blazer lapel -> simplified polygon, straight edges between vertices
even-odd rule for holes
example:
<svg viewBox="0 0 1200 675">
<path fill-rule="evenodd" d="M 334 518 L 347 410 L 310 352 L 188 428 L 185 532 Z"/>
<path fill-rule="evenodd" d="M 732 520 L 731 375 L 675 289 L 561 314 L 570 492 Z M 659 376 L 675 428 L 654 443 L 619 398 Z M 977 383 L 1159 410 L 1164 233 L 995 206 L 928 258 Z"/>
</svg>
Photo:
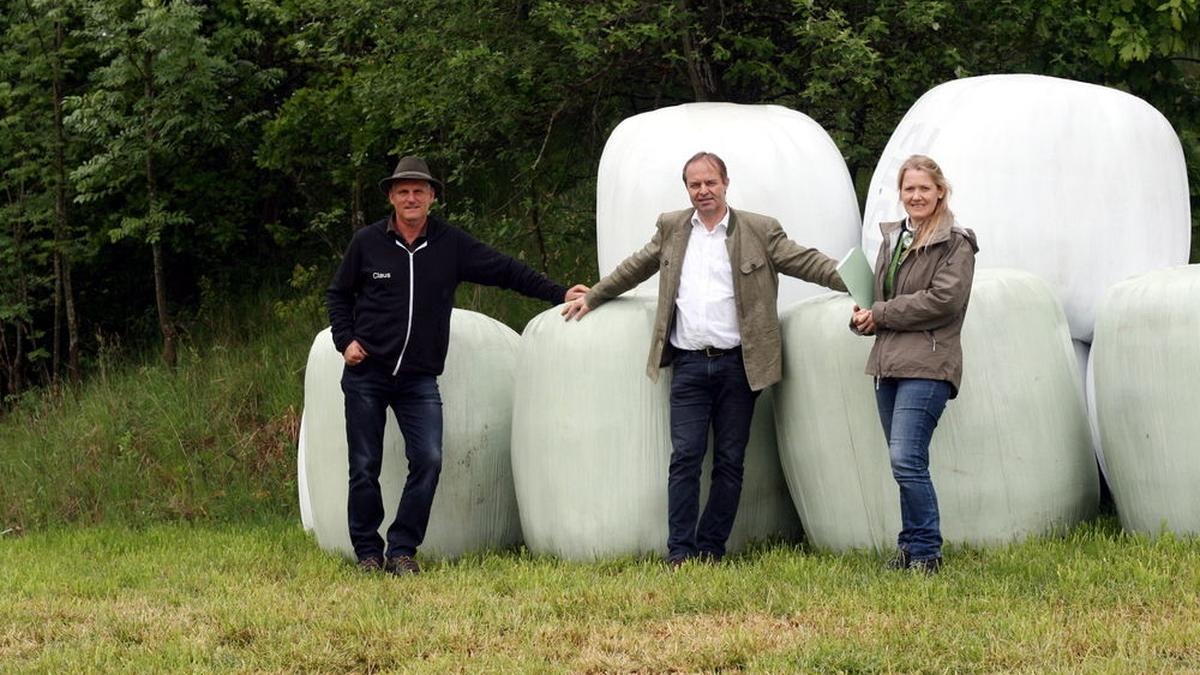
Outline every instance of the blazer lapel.
<svg viewBox="0 0 1200 675">
<path fill-rule="evenodd" d="M 668 302 L 673 304 L 677 296 L 682 274 L 682 268 L 690 237 L 691 227 L 691 211 L 686 211 L 680 219 L 670 225 L 670 234 L 663 251 L 663 257 L 668 264 L 665 266 L 668 277 L 664 290 L 668 292 L 671 297 L 659 298 L 663 302 Z"/>
</svg>

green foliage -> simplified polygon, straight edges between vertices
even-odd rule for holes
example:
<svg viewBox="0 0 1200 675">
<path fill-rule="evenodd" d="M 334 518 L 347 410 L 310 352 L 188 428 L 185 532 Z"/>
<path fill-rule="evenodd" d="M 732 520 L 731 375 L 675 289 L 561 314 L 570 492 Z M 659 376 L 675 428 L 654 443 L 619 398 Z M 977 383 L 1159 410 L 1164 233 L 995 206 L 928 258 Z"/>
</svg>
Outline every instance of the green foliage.
<svg viewBox="0 0 1200 675">
<path fill-rule="evenodd" d="M 68 302 L 77 305 L 84 363 L 95 362 L 96 334 L 123 333 L 127 344 L 145 344 L 154 325 L 155 294 L 148 291 L 152 256 L 135 248 L 149 244 L 166 264 L 156 284 L 169 299 L 168 312 L 187 317 L 200 299 L 199 279 L 250 286 L 295 267 L 329 269 L 354 231 L 388 212 L 375 183 L 401 154 L 423 154 L 447 187 L 438 197 L 440 212 L 487 242 L 568 283 L 593 278 L 594 172 L 607 135 L 624 117 L 696 99 L 781 104 L 809 114 L 832 135 L 862 191 L 894 126 L 919 95 L 945 80 L 989 73 L 1030 72 L 1071 78 L 1124 89 L 1149 101 L 1177 128 L 1187 157 L 1195 213 L 1200 220 L 1200 5 L 1197 0 L 731 0 L 721 2 L 626 0 L 217 0 L 14 0 L 0 9 L 0 174 L 3 178 L 0 239 L 0 396 L 37 383 L 53 385 L 62 373 Z M 463 290 L 460 301 L 499 313 L 516 326 L 536 308 L 488 291 Z M 58 131 L 55 100 L 66 100 L 69 125 Z M 48 365 L 29 358 L 52 353 Z"/>
</svg>

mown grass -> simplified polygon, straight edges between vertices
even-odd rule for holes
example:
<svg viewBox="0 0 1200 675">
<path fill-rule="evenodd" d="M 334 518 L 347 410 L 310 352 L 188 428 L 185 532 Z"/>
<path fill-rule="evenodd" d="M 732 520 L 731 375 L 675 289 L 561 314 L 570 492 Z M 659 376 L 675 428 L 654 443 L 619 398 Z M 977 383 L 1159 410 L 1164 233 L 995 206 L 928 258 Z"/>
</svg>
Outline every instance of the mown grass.
<svg viewBox="0 0 1200 675">
<path fill-rule="evenodd" d="M 75 390 L 27 396 L 0 419 L 0 671 L 520 671 L 1036 671 L 1173 672 L 1200 669 L 1200 541 L 1166 535 L 1153 540 L 1123 534 L 1111 516 L 1085 525 L 1064 538 L 1039 539 L 999 549 L 952 551 L 946 572 L 935 579 L 887 572 L 872 554 L 835 555 L 793 546 L 765 546 L 718 566 L 691 566 L 674 575 L 655 560 L 628 559 L 580 564 L 515 552 L 487 554 L 452 562 L 424 561 L 428 572 L 415 580 L 360 576 L 344 561 L 322 553 L 296 523 L 294 452 L 306 352 L 324 320 L 311 297 L 295 311 L 277 312 L 267 294 L 197 316 L 183 344 L 179 369 L 168 374 L 152 355 L 107 362 Z M 517 328 L 545 305 L 503 293 L 466 287 L 459 305 L 482 309 Z"/>
<path fill-rule="evenodd" d="M 78 670 L 503 671 L 987 671 L 1173 672 L 1200 668 L 1200 540 L 1163 536 L 1154 540 L 1122 534 L 1111 518 L 1086 525 L 1064 538 L 1035 540 L 998 549 L 951 551 L 944 574 L 934 578 L 884 571 L 881 558 L 867 554 L 836 555 L 789 546 L 765 546 L 717 566 L 691 565 L 674 574 L 657 561 L 626 559 L 583 564 L 515 552 L 487 554 L 451 562 L 425 561 L 425 575 L 406 579 L 361 575 L 345 562 L 321 552 L 294 522 L 282 519 L 248 526 L 168 524 L 136 529 L 112 526 L 59 529 L 0 539 L 0 665 L 17 670 L 54 671 Z"/>
</svg>

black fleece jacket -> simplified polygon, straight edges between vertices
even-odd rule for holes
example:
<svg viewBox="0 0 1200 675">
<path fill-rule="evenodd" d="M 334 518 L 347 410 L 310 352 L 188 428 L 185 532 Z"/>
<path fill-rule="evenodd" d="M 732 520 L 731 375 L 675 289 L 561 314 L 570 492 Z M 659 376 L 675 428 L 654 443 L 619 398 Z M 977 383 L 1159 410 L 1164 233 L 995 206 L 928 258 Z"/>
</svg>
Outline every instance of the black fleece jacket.
<svg viewBox="0 0 1200 675">
<path fill-rule="evenodd" d="M 462 281 L 501 287 L 556 304 L 564 301 L 566 289 L 524 264 L 485 245 L 437 216 L 429 215 L 425 234 L 409 246 L 390 228 L 390 216 L 356 232 L 325 295 L 336 349 L 342 353 L 354 339 L 368 352 L 368 360 L 394 373 L 442 374 L 449 341 L 450 317 L 457 285 Z"/>
</svg>

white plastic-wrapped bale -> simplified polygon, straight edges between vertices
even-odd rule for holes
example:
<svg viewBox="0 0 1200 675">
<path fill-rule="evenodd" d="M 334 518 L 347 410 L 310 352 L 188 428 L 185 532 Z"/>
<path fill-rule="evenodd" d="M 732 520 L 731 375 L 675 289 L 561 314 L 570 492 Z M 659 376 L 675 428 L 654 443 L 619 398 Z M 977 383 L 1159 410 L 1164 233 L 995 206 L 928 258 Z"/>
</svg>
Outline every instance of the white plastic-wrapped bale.
<svg viewBox="0 0 1200 675">
<path fill-rule="evenodd" d="M 700 150 L 717 153 L 726 163 L 731 182 L 727 195 L 730 206 L 775 217 L 793 240 L 839 258 L 859 242 L 860 220 L 856 195 L 842 155 L 826 131 L 804 114 L 780 106 L 719 103 L 694 103 L 656 110 L 624 119 L 609 136 L 599 164 L 597 188 L 597 244 L 600 273 L 604 275 L 651 239 L 658 214 L 687 207 L 689 203 L 681 174 L 684 162 Z M 824 291 L 821 287 L 788 277 L 780 278 L 779 307 Z M 657 292 L 657 275 L 640 285 L 633 293 L 654 297 Z"/>
<path fill-rule="evenodd" d="M 1086 359 L 1082 371 L 1084 375 L 1084 398 L 1087 402 L 1087 430 L 1092 432 L 1092 448 L 1096 454 L 1096 460 L 1100 467 L 1100 475 L 1107 483 L 1109 478 L 1109 468 L 1104 461 L 1104 446 L 1100 442 L 1100 425 L 1096 410 L 1096 377 L 1094 377 L 1094 364 L 1096 360 L 1091 345 L 1087 345 Z M 1075 341 L 1075 355 L 1079 356 L 1079 342 Z"/>
<path fill-rule="evenodd" d="M 1076 359 L 1077 371 L 1081 377 L 1081 384 L 1084 396 L 1089 426 L 1089 435 L 1093 453 L 1096 457 L 1102 478 L 1107 476 L 1102 451 L 1099 442 L 1099 433 L 1095 414 L 1093 389 L 1091 385 L 1090 363 L 1091 347 L 1090 343 L 1079 340 L 1073 338 L 1072 343 Z"/>
<path fill-rule="evenodd" d="M 1099 313 L 1093 347 L 1093 372 L 1096 407 L 1109 484 L 1124 529 L 1156 534 L 1165 530 L 1179 534 L 1200 534 L 1200 417 L 1197 413 L 1196 383 L 1200 380 L 1200 352 L 1197 348 L 1200 320 L 1196 311 L 1200 294 L 1200 264 L 1152 272 L 1116 285 L 1107 295 Z"/>
<path fill-rule="evenodd" d="M 513 470 L 526 546 L 532 551 L 578 560 L 631 555 L 666 553 L 667 475 L 671 450 L 669 419 L 670 368 L 664 369 L 657 384 L 645 376 L 645 355 L 648 349 L 655 315 L 655 301 L 643 298 L 618 298 L 598 308 L 581 321 L 565 322 L 556 309 L 533 318 L 522 335 L 515 393 L 512 448 Z M 733 553 L 752 540 L 772 538 L 796 539 L 801 529 L 780 472 L 769 395 L 760 396 L 746 457 L 741 502 L 728 548 Z M 705 501 L 711 461 L 705 461 L 701 507 Z"/>
<path fill-rule="evenodd" d="M 313 521 L 311 499 L 309 494 L 306 469 L 307 441 L 307 429 L 304 416 L 302 413 L 298 439 L 297 462 L 297 478 L 298 496 L 302 527 L 306 531 L 313 531 Z"/>
<path fill-rule="evenodd" d="M 1092 515 L 1098 502 L 1098 478 L 1089 438 L 1080 381 L 1063 313 L 1047 283 L 1030 273 L 1014 270 L 979 270 L 976 276 L 963 332 L 964 372 L 960 393 L 946 408 L 930 445 L 930 467 L 939 502 L 943 535 L 947 541 L 987 545 L 1060 530 Z M 863 373 L 873 338 L 855 336 L 847 329 L 853 301 L 844 294 L 829 294 L 804 301 L 787 310 L 781 320 L 784 340 L 784 380 L 776 388 L 776 420 L 782 466 L 810 542 L 829 549 L 893 548 L 900 525 L 898 489 L 891 475 L 888 452 L 875 404 L 872 379 Z"/>
<path fill-rule="evenodd" d="M 1003 267 L 1029 270 L 1048 280 L 1062 303 L 1074 338 L 1090 342 L 1097 305 L 1108 287 L 1132 275 L 1186 262 L 1190 247 L 1190 205 L 1186 169 L 1180 142 L 1168 121 L 1144 100 L 1111 88 L 1036 75 L 993 75 L 951 81 L 931 89 L 912 106 L 895 130 L 881 156 L 869 188 L 863 223 L 863 247 L 872 256 L 880 244 L 879 222 L 903 218 L 895 183 L 900 164 L 912 154 L 928 154 L 940 164 L 953 188 L 951 206 L 960 220 L 979 234 L 978 268 Z"/>
<path fill-rule="evenodd" d="M 443 405 L 443 467 L 421 553 L 437 557 L 456 557 L 463 554 L 515 545 L 521 540 L 509 451 L 513 380 L 519 337 L 510 328 L 482 314 L 456 309 L 451 314 L 450 344 L 444 372 L 438 379 Z M 343 394 L 340 385 L 343 362 L 327 329 L 319 333 L 310 352 L 305 381 L 305 472 L 314 532 L 321 548 L 352 557 L 347 522 L 348 466 Z M 384 451 L 380 481 L 386 515 L 379 531 L 384 536 L 395 515 L 407 471 L 403 437 L 389 409 L 384 438 Z"/>
</svg>

